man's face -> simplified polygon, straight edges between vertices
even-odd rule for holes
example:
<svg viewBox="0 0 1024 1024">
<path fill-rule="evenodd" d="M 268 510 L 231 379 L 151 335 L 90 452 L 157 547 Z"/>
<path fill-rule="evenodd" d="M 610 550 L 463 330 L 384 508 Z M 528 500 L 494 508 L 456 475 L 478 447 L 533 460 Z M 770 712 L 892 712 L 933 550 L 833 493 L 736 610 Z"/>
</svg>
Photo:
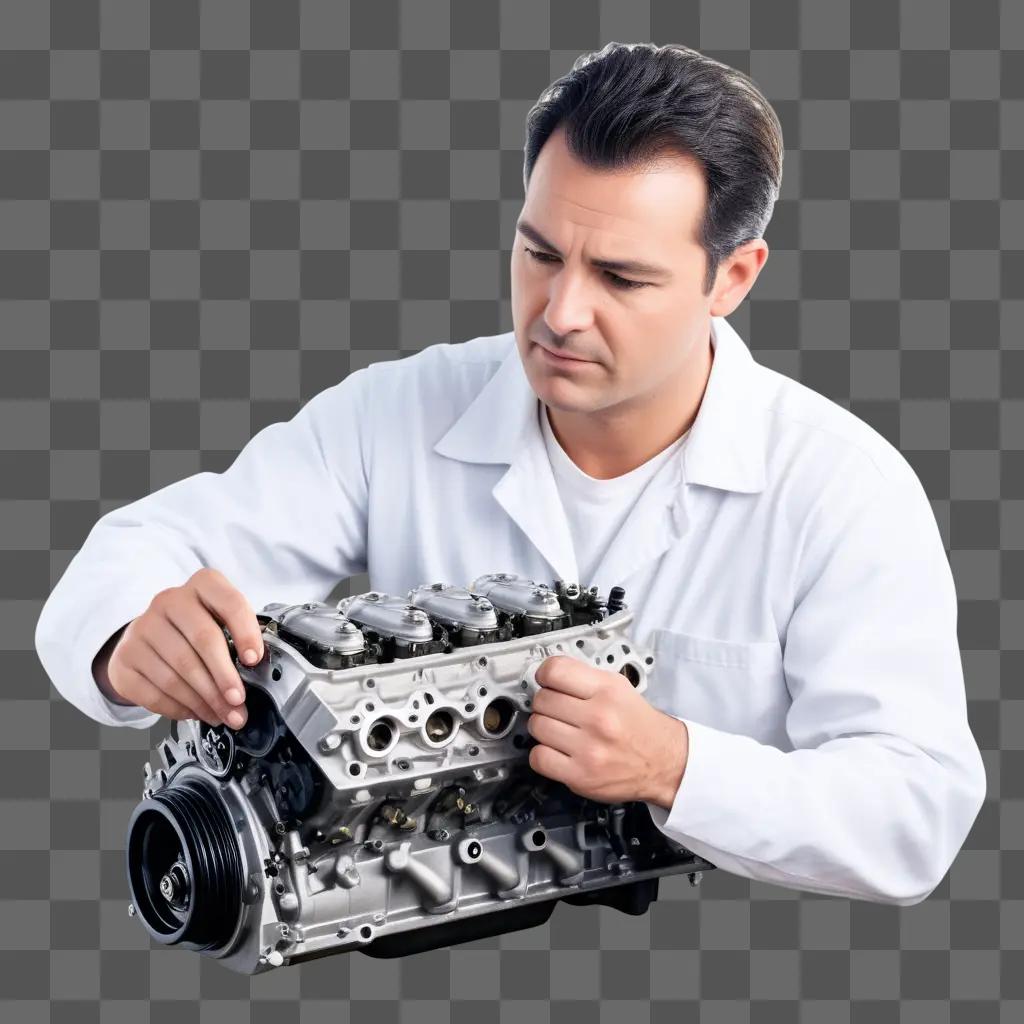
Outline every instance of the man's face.
<svg viewBox="0 0 1024 1024">
<path fill-rule="evenodd" d="M 534 166 L 518 224 L 511 260 L 511 301 L 517 346 L 531 386 L 545 404 L 565 411 L 595 412 L 641 399 L 681 374 L 696 357 L 699 345 L 709 344 L 709 310 L 714 296 L 701 293 L 707 257 L 697 241 L 697 227 L 706 202 L 706 189 L 699 164 L 676 155 L 651 170 L 609 173 L 587 169 L 570 154 L 560 127 L 545 142 Z M 663 271 L 599 267 L 597 261 L 639 261 Z M 554 359 L 546 349 L 580 358 L 581 362 Z"/>
</svg>

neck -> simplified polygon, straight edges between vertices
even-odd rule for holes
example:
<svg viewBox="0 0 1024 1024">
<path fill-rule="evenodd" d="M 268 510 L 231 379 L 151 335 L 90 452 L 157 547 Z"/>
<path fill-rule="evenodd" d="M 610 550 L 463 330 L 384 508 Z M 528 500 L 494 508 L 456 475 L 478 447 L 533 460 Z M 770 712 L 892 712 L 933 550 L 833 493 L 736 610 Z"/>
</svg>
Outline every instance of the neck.
<svg viewBox="0 0 1024 1024">
<path fill-rule="evenodd" d="M 544 407 L 541 413 L 547 415 L 552 431 L 564 451 L 583 472 L 596 479 L 609 479 L 623 475 L 643 464 L 679 439 L 690 427 L 696 418 L 711 371 L 713 351 L 709 335 L 708 341 L 683 366 L 678 374 L 665 381 L 655 392 L 645 394 L 634 403 L 623 403 L 596 413 L 583 413 Z"/>
</svg>

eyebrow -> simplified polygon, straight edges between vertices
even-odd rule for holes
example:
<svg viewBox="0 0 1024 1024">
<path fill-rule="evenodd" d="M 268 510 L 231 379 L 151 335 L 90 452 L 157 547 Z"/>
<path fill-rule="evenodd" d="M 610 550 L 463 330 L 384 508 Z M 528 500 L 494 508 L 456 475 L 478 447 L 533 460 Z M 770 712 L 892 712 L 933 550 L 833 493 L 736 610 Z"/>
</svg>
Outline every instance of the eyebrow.
<svg viewBox="0 0 1024 1024">
<path fill-rule="evenodd" d="M 594 266 L 614 272 L 622 272 L 667 279 L 672 277 L 672 273 L 667 268 L 637 260 L 608 260 L 594 259 L 590 261 Z M 523 219 L 518 219 L 516 226 L 518 231 L 539 246 L 560 257 L 563 255 L 531 225 Z"/>
</svg>

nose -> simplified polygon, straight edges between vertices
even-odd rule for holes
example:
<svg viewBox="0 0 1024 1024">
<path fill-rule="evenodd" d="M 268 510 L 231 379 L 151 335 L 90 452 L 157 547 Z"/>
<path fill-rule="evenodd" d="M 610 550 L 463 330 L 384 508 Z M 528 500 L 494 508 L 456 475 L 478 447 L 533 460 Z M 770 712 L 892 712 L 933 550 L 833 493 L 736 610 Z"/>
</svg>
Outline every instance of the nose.
<svg viewBox="0 0 1024 1024">
<path fill-rule="evenodd" d="M 545 321 L 554 335 L 561 337 L 567 336 L 574 332 L 586 331 L 592 327 L 593 311 L 588 284 L 582 274 L 571 272 L 562 267 L 549 277 L 549 298 L 545 313 Z"/>
</svg>

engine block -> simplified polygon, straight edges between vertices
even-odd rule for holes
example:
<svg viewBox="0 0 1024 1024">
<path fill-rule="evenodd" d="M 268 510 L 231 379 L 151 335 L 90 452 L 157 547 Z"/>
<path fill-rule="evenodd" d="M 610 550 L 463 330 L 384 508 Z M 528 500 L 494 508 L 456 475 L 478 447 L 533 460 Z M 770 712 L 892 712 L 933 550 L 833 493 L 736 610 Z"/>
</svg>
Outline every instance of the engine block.
<svg viewBox="0 0 1024 1024">
<path fill-rule="evenodd" d="M 126 845 L 130 909 L 156 941 L 217 958 L 228 968 L 250 974 L 354 949 L 388 958 L 542 924 L 558 902 L 611 905 L 626 913 L 646 913 L 662 875 L 687 873 L 693 885 L 713 866 L 662 834 L 642 802 L 607 805 L 588 800 L 529 768 L 529 749 L 535 742 L 526 729 L 538 665 L 550 655 L 564 654 L 621 674 L 644 692 L 655 660 L 628 636 L 633 617 L 618 586 L 602 601 L 596 588 L 555 580 L 551 586 L 510 573 L 490 573 L 464 586 L 425 583 L 401 597 L 373 591 L 329 603 L 267 604 L 258 615 L 264 638 L 264 657 L 256 667 L 241 663 L 227 629 L 225 639 L 245 687 L 248 720 L 238 731 L 193 720 L 175 721 L 144 770 L 143 798 L 130 815 Z"/>
</svg>

